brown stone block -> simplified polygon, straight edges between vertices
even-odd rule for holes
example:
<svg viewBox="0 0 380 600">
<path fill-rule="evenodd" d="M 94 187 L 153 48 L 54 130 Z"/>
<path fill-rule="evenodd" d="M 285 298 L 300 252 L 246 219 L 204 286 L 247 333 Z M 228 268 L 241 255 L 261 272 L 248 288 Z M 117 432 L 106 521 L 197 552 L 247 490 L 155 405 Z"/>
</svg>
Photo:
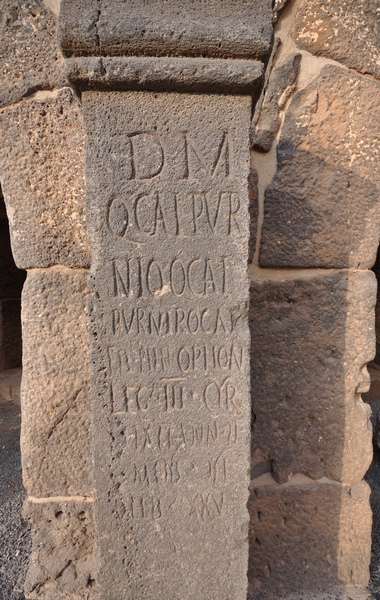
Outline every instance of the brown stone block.
<svg viewBox="0 0 380 600">
<path fill-rule="evenodd" d="M 365 364 L 373 358 L 375 345 L 374 324 L 374 306 L 376 298 L 376 285 L 374 273 L 366 271 L 349 272 L 344 271 L 318 276 L 251 284 L 252 386 L 254 421 L 253 435 L 254 468 L 261 469 L 266 461 L 271 461 L 273 475 L 279 482 L 285 482 L 296 473 L 302 473 L 314 479 L 325 476 L 337 481 L 356 482 L 361 480 L 370 464 L 372 455 L 369 409 L 361 400 L 360 394 L 369 389 L 369 377 Z"/>
<path fill-rule="evenodd" d="M 42 89 L 49 90 L 66 84 L 62 70 L 62 56 L 59 50 L 55 33 L 56 24 L 52 13 L 38 0 L 30 0 L 26 2 L 20 2 L 16 0 L 1 0 L 0 29 L 0 107 L 16 102 L 22 98 Z"/>
<path fill-rule="evenodd" d="M 63 86 L 65 82 L 62 70 L 62 57 L 57 44 L 55 32 L 56 24 L 53 16 L 40 0 L 30 0 L 26 2 L 20 2 L 16 0 L 1 0 L 0 35 L 0 107 L 19 101 L 23 97 L 42 89 L 52 89 Z"/>
<path fill-rule="evenodd" d="M 22 312 L 24 351 L 23 362 L 22 403 L 23 417 L 21 434 L 24 483 L 30 495 L 36 497 L 68 495 L 92 496 L 91 465 L 89 388 L 89 344 L 87 328 L 87 271 L 72 271 L 62 268 L 55 268 L 47 271 L 31 271 L 24 286 Z"/>
<path fill-rule="evenodd" d="M 50 600 L 90 600 L 94 598 L 95 576 L 95 564 L 93 552 L 93 526 L 92 503 L 79 500 L 72 500 L 66 501 L 61 497 L 58 501 L 44 502 L 36 502 L 26 501 L 24 508 L 24 515 L 32 524 L 32 550 L 28 572 L 25 584 L 25 591 L 27 599 Z"/>
<path fill-rule="evenodd" d="M 277 151 L 278 171 L 265 196 L 265 210 L 260 260 L 261 266 L 286 267 L 369 268 L 375 261 L 379 240 L 380 217 L 379 202 L 380 176 L 377 167 L 380 149 L 380 122 L 378 116 L 380 97 L 380 83 L 329 64 L 313 82 L 295 95 L 286 114 Z"/>
<path fill-rule="evenodd" d="M 326 3 L 315 0 L 298 0 L 294 5 L 294 11 L 292 11 L 292 36 L 298 47 L 306 50 L 316 55 L 333 59 L 365 74 L 370 73 L 379 79 L 380 73 L 380 48 L 379 7 L 378 0 L 336 0 Z"/>
<path fill-rule="evenodd" d="M 13 298 L 9 299 L 4 299 L 0 300 L 0 371 L 14 368 L 21 366 L 22 356 L 21 329 L 21 302 L 20 298 Z"/>
<path fill-rule="evenodd" d="M 275 600 L 296 592 L 295 598 L 301 598 L 306 591 L 320 593 L 324 590 L 348 586 L 364 586 L 368 583 L 371 546 L 371 531 L 372 517 L 369 503 L 370 487 L 366 484 L 344 485 L 325 479 L 314 482 L 303 476 L 295 476 L 290 483 L 282 485 L 276 484 L 269 474 L 251 482 L 251 495 L 249 506 L 251 518 L 249 571 L 250 597 L 256 600 Z M 344 594 L 333 597 L 343 599 Z M 308 598 L 320 597 L 311 594 Z"/>
<path fill-rule="evenodd" d="M 56 93 L 46 93 L 33 100 L 20 103 L 5 110 L 0 116 L 0 129 L 2 140 L 0 151 L 0 179 L 8 213 L 13 253 L 18 268 L 46 267 L 58 264 L 74 267 L 86 267 L 89 263 L 89 258 L 85 232 L 84 134 L 79 106 L 71 91 L 67 87 Z"/>
</svg>

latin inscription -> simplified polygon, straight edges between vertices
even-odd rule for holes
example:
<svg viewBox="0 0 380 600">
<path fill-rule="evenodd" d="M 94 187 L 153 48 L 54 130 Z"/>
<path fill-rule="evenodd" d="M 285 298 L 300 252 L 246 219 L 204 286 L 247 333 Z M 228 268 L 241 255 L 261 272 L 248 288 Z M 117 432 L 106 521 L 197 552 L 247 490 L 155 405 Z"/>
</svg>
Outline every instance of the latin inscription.
<svg viewBox="0 0 380 600">
<path fill-rule="evenodd" d="M 170 294 L 178 298 L 187 295 L 193 298 L 201 298 L 224 294 L 227 288 L 226 273 L 228 268 L 227 257 L 221 256 L 216 260 L 212 257 L 199 256 L 186 260 L 176 257 L 169 262 L 165 262 L 155 258 L 141 256 L 133 257 L 128 256 L 112 261 L 110 267 L 110 297 L 127 297 L 135 299 L 146 297 L 157 297 Z"/>
<path fill-rule="evenodd" d="M 180 508 L 187 517 L 203 521 L 222 515 L 224 504 L 224 489 L 234 462 L 234 452 L 239 440 L 239 416 L 244 403 L 235 380 L 246 370 L 247 348 L 240 341 L 239 332 L 246 322 L 246 312 L 241 304 L 231 305 L 231 297 L 237 285 L 229 244 L 245 233 L 244 203 L 231 180 L 233 144 L 227 131 L 221 132 L 216 146 L 208 155 L 190 130 L 178 133 L 177 174 L 169 189 L 161 185 L 173 159 L 164 140 L 153 130 L 118 134 L 123 152 L 115 157 L 117 167 L 131 184 L 128 193 L 113 192 L 107 204 L 105 219 L 110 243 L 115 249 L 109 262 L 103 266 L 108 304 L 105 316 L 109 340 L 107 362 L 111 413 L 126 423 L 121 427 L 118 453 L 131 452 L 136 454 L 136 460 L 126 459 L 119 482 L 122 490 L 140 489 L 141 495 L 130 494 L 124 513 L 135 519 L 160 519 L 169 509 Z M 154 490 L 160 486 L 173 487 L 173 498 L 170 508 Z M 184 484 L 196 487 L 199 483 L 211 489 L 208 493 L 183 494 L 180 490 Z M 185 252 L 182 244 L 194 240 Z M 203 447 L 207 455 L 198 454 Z"/>
<path fill-rule="evenodd" d="M 243 217 L 241 209 L 241 202 L 237 193 L 228 191 L 222 191 L 215 193 L 215 191 L 191 193 L 171 192 L 163 194 L 158 191 L 151 191 L 147 193 L 136 193 L 127 198 L 113 197 L 109 200 L 107 219 L 107 224 L 110 231 L 115 237 L 128 239 L 133 241 L 146 239 L 150 237 L 167 236 L 171 238 L 202 236 L 207 234 L 211 236 L 226 235 L 239 235 L 241 231 L 240 221 Z"/>
<path fill-rule="evenodd" d="M 248 270 L 249 202 L 248 195 L 250 102 L 248 98 L 209 95 L 84 92 L 84 103 L 88 102 L 87 123 L 89 230 L 92 254 L 92 338 L 96 511 L 99 551 L 105 566 L 112 555 L 112 570 L 102 569 L 100 586 L 104 597 L 136 597 L 156 598 L 155 580 L 172 568 L 185 582 L 187 560 L 195 578 L 202 579 L 213 549 L 204 554 L 203 541 L 218 546 L 219 563 L 213 566 L 211 578 L 215 578 L 215 598 L 240 597 L 234 588 L 219 583 L 230 568 L 230 557 L 224 564 L 220 544 L 239 562 L 239 586 L 246 573 L 246 564 L 232 548 L 243 547 L 247 535 L 241 532 L 246 515 L 250 434 L 248 312 Z M 164 597 L 201 597 L 205 588 L 202 581 L 197 589 L 174 587 L 165 575 Z M 116 591 L 110 573 L 121 581 Z M 235 109 L 236 101 L 243 109 L 244 118 Z"/>
<path fill-rule="evenodd" d="M 197 307 L 190 309 L 175 308 L 167 310 L 153 310 L 145 308 L 127 308 L 119 307 L 111 310 L 109 326 L 112 331 L 113 335 L 134 336 L 142 334 L 153 338 L 153 339 L 170 337 L 185 334 L 200 335 L 229 334 L 234 333 L 242 320 L 242 312 L 233 313 L 222 306 L 218 307 L 201 309 Z"/>
</svg>

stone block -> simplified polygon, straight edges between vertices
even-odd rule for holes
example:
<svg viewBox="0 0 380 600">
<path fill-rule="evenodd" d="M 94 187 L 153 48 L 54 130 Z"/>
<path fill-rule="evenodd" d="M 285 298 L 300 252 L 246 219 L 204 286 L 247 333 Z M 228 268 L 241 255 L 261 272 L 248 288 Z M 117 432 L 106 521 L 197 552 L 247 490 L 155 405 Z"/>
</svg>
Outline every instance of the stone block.
<svg viewBox="0 0 380 600">
<path fill-rule="evenodd" d="M 0 129 L 2 140 L 0 151 L 0 179 L 8 214 L 13 254 L 18 268 L 35 268 L 61 264 L 72 267 L 86 267 L 89 263 L 89 257 L 85 229 L 84 133 L 79 105 L 69 87 L 56 92 L 42 92 L 35 98 L 5 109 L 0 115 Z"/>
<path fill-rule="evenodd" d="M 297 46 L 316 55 L 332 59 L 365 74 L 371 74 L 375 77 L 380 78 L 380 45 L 379 12 L 378 0 L 336 0 L 326 3 L 315 0 L 298 0 L 292 4 L 291 18 L 292 24 L 291 34 Z"/>
<path fill-rule="evenodd" d="M 372 515 L 369 502 L 370 488 L 365 482 L 352 485 L 344 485 L 324 479 L 316 482 L 302 476 L 296 476 L 289 484 L 277 485 L 269 475 L 264 475 L 256 480 L 251 481 L 251 496 L 249 507 L 251 517 L 250 532 L 249 585 L 250 597 L 256 600 L 275 600 L 286 597 L 303 598 L 305 592 L 309 592 L 306 598 L 329 598 L 328 589 L 351 586 L 366 586 L 369 579 L 369 567 L 371 552 L 371 535 Z M 344 598 L 346 594 L 340 593 L 333 598 Z M 321 594 L 326 589 L 326 595 Z"/>
<path fill-rule="evenodd" d="M 374 306 L 376 299 L 376 283 L 374 273 L 366 271 L 358 272 L 337 271 L 331 274 L 302 276 L 302 278 L 251 284 L 251 334 L 252 354 L 251 363 L 254 422 L 253 431 L 254 469 L 261 469 L 270 461 L 274 477 L 280 482 L 285 482 L 296 473 L 302 473 L 314 479 L 325 477 L 347 483 L 361 481 L 371 462 L 372 457 L 370 408 L 362 402 L 360 394 L 369 390 L 369 379 L 366 363 L 372 359 L 375 351 Z"/>
<path fill-rule="evenodd" d="M 87 141 L 88 229 L 92 255 L 92 388 L 93 392 L 95 523 L 99 561 L 99 592 L 103 599 L 212 598 L 223 600 L 245 599 L 248 546 L 248 502 L 250 435 L 250 392 L 248 307 L 249 299 L 248 254 L 251 96 L 235 96 L 114 92 L 84 92 L 83 101 Z"/>
<path fill-rule="evenodd" d="M 21 320 L 21 302 L 20 298 L 12 298 L 10 299 L 0 299 L 0 371 L 16 368 L 20 366 L 22 361 Z"/>
<path fill-rule="evenodd" d="M 59 35 L 63 53 L 67 56 L 75 55 L 80 56 L 92 55 L 97 56 L 199 56 L 219 58 L 265 58 L 270 52 L 273 34 L 272 25 L 273 14 L 271 0 L 216 0 L 210 4 L 199 0 L 168 0 L 164 3 L 159 0 L 152 0 L 142 8 L 140 0 L 62 0 L 59 21 Z"/>
<path fill-rule="evenodd" d="M 226 93 L 258 95 L 262 83 L 264 68 L 264 64 L 258 61 L 199 58 L 169 57 L 76 57 L 65 59 L 65 69 L 68 79 L 74 86 L 82 91 L 86 90 L 149 91 L 160 91 L 199 92 Z"/>
<path fill-rule="evenodd" d="M 256 108 L 254 121 L 255 125 L 253 142 L 254 148 L 260 151 L 266 152 L 270 150 L 275 139 L 281 124 L 280 112 L 284 107 L 291 94 L 294 90 L 296 81 L 299 73 L 301 60 L 301 54 L 298 53 L 291 56 L 281 64 L 273 69 L 265 86 L 264 92 Z"/>
<path fill-rule="evenodd" d="M 55 30 L 56 24 L 53 14 L 46 8 L 40 0 L 28 0 L 28 2 L 21 2 L 17 0 L 2 0 L 0 10 L 0 107 L 14 103 L 25 97 L 39 90 L 50 90 L 63 86 L 65 82 L 62 68 L 63 60 L 57 43 Z"/>
<path fill-rule="evenodd" d="M 63 498 L 58 501 L 42 502 L 26 501 L 24 507 L 24 516 L 31 522 L 32 550 L 25 586 L 26 597 L 30 600 L 90 600 L 94 599 L 95 581 L 95 562 L 93 550 L 94 539 L 93 528 L 92 502 L 79 500 L 67 501 Z"/>
<path fill-rule="evenodd" d="M 379 207 L 380 187 L 380 174 L 377 168 L 380 152 L 380 122 L 378 118 L 378 108 L 380 101 L 380 82 L 362 77 L 339 67 L 327 65 L 313 82 L 294 96 L 287 111 L 277 150 L 278 171 L 265 196 L 265 209 L 260 260 L 261 266 L 286 267 L 368 268 L 374 264 L 379 243 L 380 213 Z"/>
<path fill-rule="evenodd" d="M 89 346 L 87 316 L 87 272 L 56 267 L 48 270 L 34 270 L 29 273 L 24 287 L 22 303 L 23 339 L 22 428 L 21 432 L 23 479 L 29 495 L 36 497 L 75 495 L 92 496 L 89 388 Z"/>
</svg>

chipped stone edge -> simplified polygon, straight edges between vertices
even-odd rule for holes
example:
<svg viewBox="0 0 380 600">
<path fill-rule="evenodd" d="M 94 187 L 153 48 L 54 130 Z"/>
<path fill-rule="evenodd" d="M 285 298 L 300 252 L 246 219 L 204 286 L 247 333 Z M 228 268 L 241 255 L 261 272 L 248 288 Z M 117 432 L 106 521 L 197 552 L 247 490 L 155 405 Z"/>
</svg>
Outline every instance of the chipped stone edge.
<svg viewBox="0 0 380 600">
<path fill-rule="evenodd" d="M 96 89 L 108 90 L 163 91 L 213 92 L 251 95 L 261 87 L 264 75 L 264 63 L 252 60 L 228 59 L 148 57 L 81 57 L 66 59 L 64 63 L 65 74 L 70 83 L 82 91 Z"/>
</svg>

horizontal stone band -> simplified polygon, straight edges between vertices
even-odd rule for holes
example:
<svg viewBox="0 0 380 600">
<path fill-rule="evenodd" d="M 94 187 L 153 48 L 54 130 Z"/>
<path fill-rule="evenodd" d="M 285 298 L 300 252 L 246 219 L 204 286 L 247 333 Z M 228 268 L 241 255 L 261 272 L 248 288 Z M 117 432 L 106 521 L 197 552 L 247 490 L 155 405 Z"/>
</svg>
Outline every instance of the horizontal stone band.
<svg viewBox="0 0 380 600">
<path fill-rule="evenodd" d="M 82 90 L 100 89 L 113 90 L 179 91 L 212 92 L 242 94 L 251 94 L 258 88 L 263 76 L 264 64 L 258 61 L 193 58 L 185 58 L 117 57 L 78 57 L 65 60 L 66 73 L 68 80 Z"/>
</svg>

